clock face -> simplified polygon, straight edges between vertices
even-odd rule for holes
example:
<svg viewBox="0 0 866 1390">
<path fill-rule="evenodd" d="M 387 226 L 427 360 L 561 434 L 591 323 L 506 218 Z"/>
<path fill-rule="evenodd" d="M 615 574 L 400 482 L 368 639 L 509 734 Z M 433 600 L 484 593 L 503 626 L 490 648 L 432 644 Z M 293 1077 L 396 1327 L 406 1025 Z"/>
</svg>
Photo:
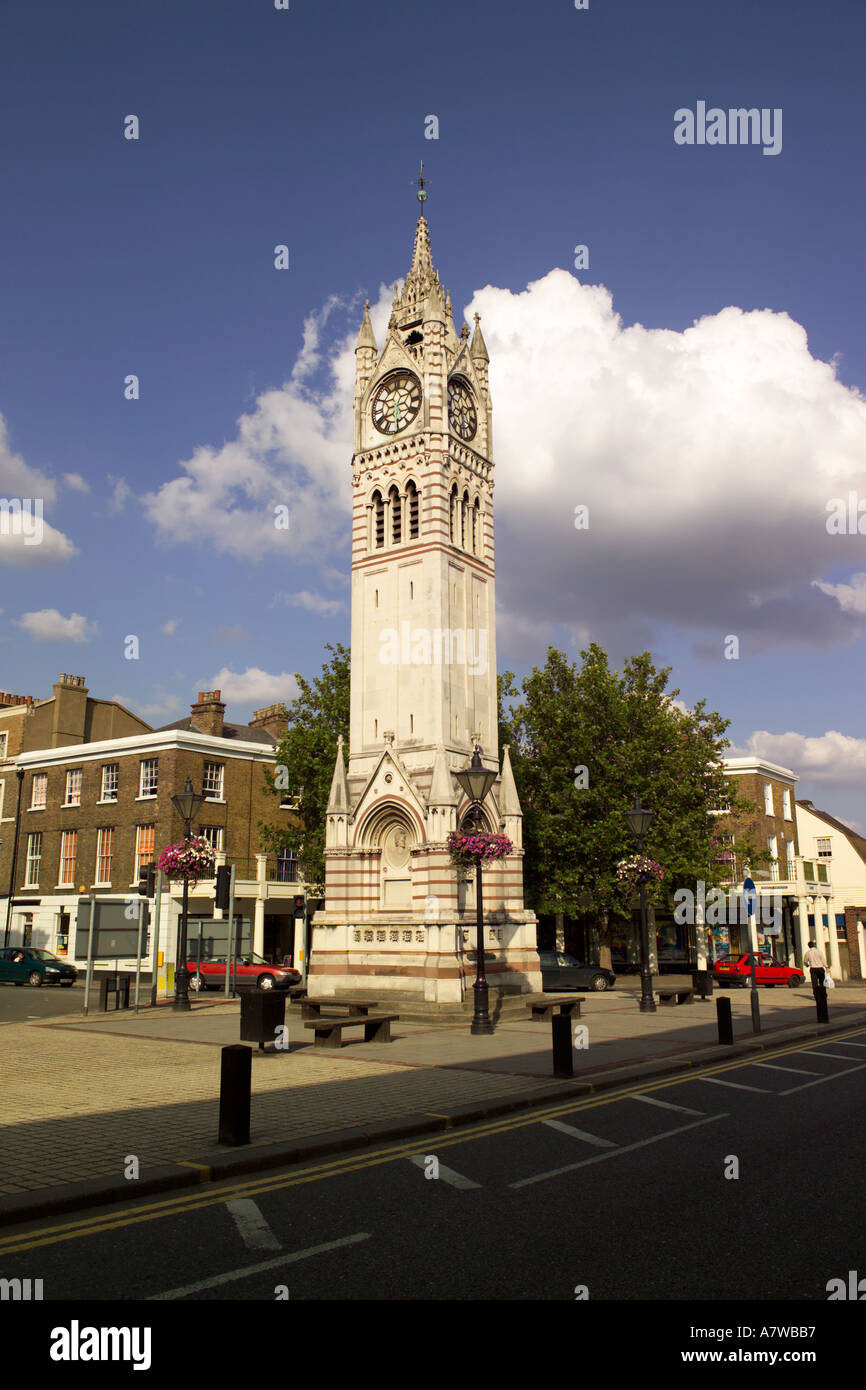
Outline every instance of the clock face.
<svg viewBox="0 0 866 1390">
<path fill-rule="evenodd" d="M 467 384 L 459 377 L 449 381 L 448 391 L 449 401 L 449 422 L 453 430 L 465 441 L 473 439 L 477 431 L 477 415 L 471 390 Z"/>
<path fill-rule="evenodd" d="M 421 404 L 421 387 L 417 378 L 410 372 L 402 369 L 391 373 L 383 380 L 374 393 L 371 406 L 371 417 L 376 430 L 387 435 L 395 435 L 407 427 L 418 415 Z"/>
</svg>

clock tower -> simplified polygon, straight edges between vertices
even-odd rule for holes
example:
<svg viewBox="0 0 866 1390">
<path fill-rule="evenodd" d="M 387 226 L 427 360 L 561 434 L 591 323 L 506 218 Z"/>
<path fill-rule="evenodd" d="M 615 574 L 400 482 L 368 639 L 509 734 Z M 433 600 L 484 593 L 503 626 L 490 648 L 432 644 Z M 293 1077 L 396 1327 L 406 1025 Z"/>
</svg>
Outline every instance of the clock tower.
<svg viewBox="0 0 866 1390">
<path fill-rule="evenodd" d="M 467 765 L 475 747 L 497 778 L 482 808 L 487 830 L 507 833 L 515 853 L 484 868 L 484 904 L 490 990 L 511 993 L 541 990 L 534 915 L 523 906 L 521 812 L 508 755 L 498 749 L 494 565 L 492 420 L 487 351 L 477 315 L 472 336 L 465 324 L 457 334 L 450 300 L 433 265 L 422 181 L 411 268 L 395 295 L 385 340 L 379 350 L 366 304 L 357 344 L 354 410 L 350 748 L 338 750 L 327 814 L 325 907 L 314 918 L 310 971 L 310 993 L 393 992 L 453 1007 L 471 993 L 476 967 L 468 956 L 475 917 L 474 886 L 451 865 L 445 843 L 449 831 L 460 828 L 470 807 L 453 774 Z"/>
</svg>

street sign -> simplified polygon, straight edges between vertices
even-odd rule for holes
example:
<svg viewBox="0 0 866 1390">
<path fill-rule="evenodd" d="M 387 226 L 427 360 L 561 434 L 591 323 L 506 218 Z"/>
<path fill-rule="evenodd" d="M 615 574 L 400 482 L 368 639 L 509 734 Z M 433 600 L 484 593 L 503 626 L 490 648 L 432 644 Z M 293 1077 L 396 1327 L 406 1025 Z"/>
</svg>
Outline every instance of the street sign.
<svg viewBox="0 0 866 1390">
<path fill-rule="evenodd" d="M 758 894 L 754 881 L 749 877 L 745 877 L 743 885 L 743 901 L 749 915 L 757 915 L 758 911 Z"/>
</svg>

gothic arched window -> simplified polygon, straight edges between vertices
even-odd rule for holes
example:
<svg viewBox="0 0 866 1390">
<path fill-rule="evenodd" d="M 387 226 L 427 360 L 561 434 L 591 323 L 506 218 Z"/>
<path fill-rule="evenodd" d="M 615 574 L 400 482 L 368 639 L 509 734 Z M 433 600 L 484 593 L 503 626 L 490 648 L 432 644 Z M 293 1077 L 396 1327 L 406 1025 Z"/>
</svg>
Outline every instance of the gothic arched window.
<svg viewBox="0 0 866 1390">
<path fill-rule="evenodd" d="M 391 542 L 395 545 L 400 544 L 402 539 L 402 504 L 397 486 L 392 486 L 389 493 L 389 501 L 391 513 Z"/>
<path fill-rule="evenodd" d="M 451 543 L 456 545 L 457 529 L 457 521 L 458 493 L 456 482 L 452 487 L 450 497 L 449 530 Z"/>
<path fill-rule="evenodd" d="M 479 500 L 476 496 L 472 510 L 472 550 L 474 554 L 481 555 L 481 517 Z"/>
<path fill-rule="evenodd" d="M 468 549 L 468 526 L 469 496 L 468 491 L 465 491 L 461 503 L 460 528 L 460 544 L 462 549 Z"/>
<path fill-rule="evenodd" d="M 413 540 L 419 538 L 419 495 L 415 482 L 409 481 L 406 488 L 408 523 L 408 539 Z"/>
<path fill-rule="evenodd" d="M 372 498 L 372 547 L 376 549 L 383 548 L 385 541 L 384 501 L 380 492 L 376 491 Z"/>
</svg>

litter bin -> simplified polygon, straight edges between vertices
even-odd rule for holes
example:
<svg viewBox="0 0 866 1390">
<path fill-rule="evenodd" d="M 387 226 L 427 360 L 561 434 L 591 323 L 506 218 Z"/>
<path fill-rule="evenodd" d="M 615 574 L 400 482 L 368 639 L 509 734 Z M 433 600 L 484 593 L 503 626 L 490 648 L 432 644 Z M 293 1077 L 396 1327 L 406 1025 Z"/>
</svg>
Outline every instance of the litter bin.
<svg viewBox="0 0 866 1390">
<path fill-rule="evenodd" d="M 107 1011 L 129 1008 L 130 974 L 110 971 L 103 976 L 100 982 L 100 1010 Z"/>
<path fill-rule="evenodd" d="M 240 1041 L 245 1042 L 255 1042 L 259 1044 L 259 1049 L 263 1051 L 265 1043 L 276 1043 L 276 1029 L 285 1023 L 285 1012 L 286 998 L 283 992 L 256 990 L 241 993 Z"/>
<path fill-rule="evenodd" d="M 713 972 L 709 970 L 697 970 L 694 975 L 694 985 L 696 993 L 703 999 L 709 998 L 713 992 Z"/>
</svg>

